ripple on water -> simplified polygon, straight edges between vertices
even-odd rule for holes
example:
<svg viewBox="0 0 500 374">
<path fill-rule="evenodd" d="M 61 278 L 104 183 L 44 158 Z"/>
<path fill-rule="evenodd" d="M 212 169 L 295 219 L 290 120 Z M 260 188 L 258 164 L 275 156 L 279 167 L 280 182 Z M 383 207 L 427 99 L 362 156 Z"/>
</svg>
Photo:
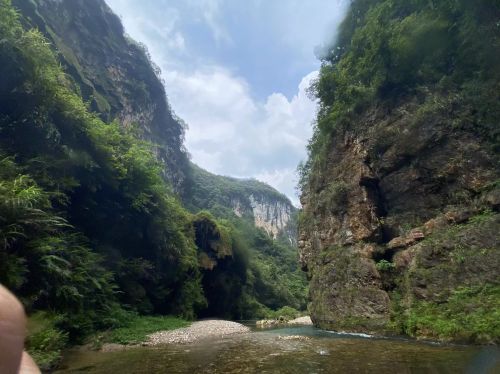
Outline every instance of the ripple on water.
<svg viewBox="0 0 500 374">
<path fill-rule="evenodd" d="M 94 352 L 77 352 L 67 356 L 59 373 L 150 373 L 256 373 L 336 373 L 355 372 L 386 373 L 389 367 L 394 372 L 426 373 L 431 372 L 443 373 L 472 372 L 500 372 L 499 351 L 496 347 L 486 350 L 480 347 L 438 346 L 409 341 L 386 339 L 368 339 L 357 336 L 347 336 L 329 333 L 311 328 L 300 328 L 280 329 L 228 337 L 182 346 L 174 345 L 151 348 L 141 347 L 124 351 L 104 353 Z M 294 339 L 286 340 L 277 338 L 281 336 L 297 336 L 297 335 L 310 337 L 303 340 Z"/>
</svg>

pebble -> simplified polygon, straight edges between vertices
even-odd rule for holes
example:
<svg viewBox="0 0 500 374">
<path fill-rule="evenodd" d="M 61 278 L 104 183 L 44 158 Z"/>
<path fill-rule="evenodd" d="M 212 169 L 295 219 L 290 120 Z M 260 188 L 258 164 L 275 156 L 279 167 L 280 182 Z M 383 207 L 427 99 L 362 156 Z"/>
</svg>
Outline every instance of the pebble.
<svg viewBox="0 0 500 374">
<path fill-rule="evenodd" d="M 153 346 L 161 344 L 185 344 L 194 342 L 203 339 L 213 337 L 221 337 L 236 334 L 245 333 L 250 331 L 249 327 L 243 325 L 235 322 L 222 320 L 207 320 L 194 322 L 191 326 L 170 331 L 160 331 L 149 335 L 146 345 Z"/>
</svg>

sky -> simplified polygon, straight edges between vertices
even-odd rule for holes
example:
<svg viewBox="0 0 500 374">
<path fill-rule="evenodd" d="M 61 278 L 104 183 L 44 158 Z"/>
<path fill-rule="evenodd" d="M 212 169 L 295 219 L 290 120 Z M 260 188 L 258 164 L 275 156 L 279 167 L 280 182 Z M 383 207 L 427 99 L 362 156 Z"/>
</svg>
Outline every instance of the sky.
<svg viewBox="0 0 500 374">
<path fill-rule="evenodd" d="M 311 135 L 317 104 L 306 92 L 311 82 L 317 77 L 320 63 L 314 53 L 316 49 L 334 42 L 337 28 L 347 9 L 350 0 L 105 0 L 121 19 L 127 33 L 134 39 L 146 45 L 154 61 L 161 69 L 169 102 L 175 114 L 187 123 L 186 145 L 193 162 L 213 173 L 241 178 L 255 178 L 271 185 L 289 197 L 294 204 L 298 206 L 296 166 L 306 158 L 306 146 Z"/>
</svg>

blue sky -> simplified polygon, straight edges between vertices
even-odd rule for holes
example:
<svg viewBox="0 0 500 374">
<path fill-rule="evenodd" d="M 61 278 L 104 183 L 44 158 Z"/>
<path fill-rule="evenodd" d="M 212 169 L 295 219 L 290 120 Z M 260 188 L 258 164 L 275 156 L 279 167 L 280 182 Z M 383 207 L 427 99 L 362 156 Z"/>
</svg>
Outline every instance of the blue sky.
<svg viewBox="0 0 500 374">
<path fill-rule="evenodd" d="M 319 63 L 314 53 L 315 48 L 333 43 L 338 26 L 347 8 L 348 0 L 143 0 L 106 0 L 109 6 L 121 17 L 127 33 L 147 46 L 154 60 L 161 68 L 169 101 L 175 113 L 187 123 L 186 145 L 195 163 L 214 173 L 239 177 L 253 177 L 268 183 L 287 195 L 295 204 L 299 202 L 294 189 L 297 179 L 295 173 L 297 164 L 306 157 L 306 145 L 312 131 L 311 124 L 315 117 L 316 105 L 306 94 L 306 89 L 317 74 Z"/>
</svg>

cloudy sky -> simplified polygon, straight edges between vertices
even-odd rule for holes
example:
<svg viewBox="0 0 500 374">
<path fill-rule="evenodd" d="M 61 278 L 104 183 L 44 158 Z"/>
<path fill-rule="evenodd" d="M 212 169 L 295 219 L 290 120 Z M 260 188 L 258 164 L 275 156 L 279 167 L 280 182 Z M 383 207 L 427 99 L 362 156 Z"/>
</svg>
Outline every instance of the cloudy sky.
<svg viewBox="0 0 500 374">
<path fill-rule="evenodd" d="M 348 4 L 347 0 L 111 0 L 106 0 L 109 5 L 122 19 L 127 33 L 147 46 L 154 61 L 161 67 L 169 101 L 175 113 L 187 123 L 186 145 L 195 163 L 214 173 L 238 177 L 253 177 L 268 183 L 287 195 L 294 203 L 298 203 L 295 188 L 297 178 L 295 172 L 297 164 L 306 157 L 305 147 L 312 131 L 311 124 L 315 116 L 316 104 L 306 95 L 306 89 L 317 74 L 319 63 L 314 53 L 315 48 L 331 43 Z"/>
</svg>

